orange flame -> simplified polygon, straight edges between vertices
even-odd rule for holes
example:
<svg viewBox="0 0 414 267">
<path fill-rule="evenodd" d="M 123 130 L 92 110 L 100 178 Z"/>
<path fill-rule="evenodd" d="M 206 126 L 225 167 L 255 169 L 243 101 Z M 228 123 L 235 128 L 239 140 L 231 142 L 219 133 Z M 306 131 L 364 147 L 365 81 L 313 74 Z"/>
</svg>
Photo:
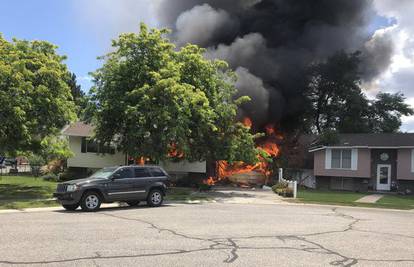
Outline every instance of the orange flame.
<svg viewBox="0 0 414 267">
<path fill-rule="evenodd" d="M 254 171 L 261 173 L 267 177 L 271 175 L 270 165 L 268 161 L 262 156 L 258 155 L 259 162 L 253 165 L 250 165 L 243 162 L 237 162 L 230 164 L 226 161 L 218 161 L 218 179 L 220 180 L 237 174 L 241 174 L 248 173 Z M 276 131 L 275 125 L 271 124 L 267 124 L 265 128 L 266 132 L 266 136 L 265 141 L 257 145 L 257 148 L 261 150 L 266 153 L 268 157 L 274 158 L 280 155 L 280 151 L 277 142 L 283 139 L 283 136 Z M 243 119 L 243 124 L 248 127 L 251 127 L 252 122 L 250 118 L 247 117 Z"/>
<path fill-rule="evenodd" d="M 253 127 L 252 126 L 252 121 L 249 117 L 245 117 L 242 122 L 244 126 L 248 127 L 249 128 Z"/>
<path fill-rule="evenodd" d="M 213 177 L 210 177 L 204 180 L 203 179 L 203 183 L 206 185 L 210 185 L 209 186 L 215 185 L 215 181 Z"/>
<path fill-rule="evenodd" d="M 184 153 L 179 151 L 178 152 L 177 145 L 174 143 L 172 143 L 170 149 L 168 153 L 168 157 L 173 158 L 182 158 L 184 157 Z"/>
<path fill-rule="evenodd" d="M 265 126 L 266 134 L 269 135 L 269 136 L 274 134 L 275 132 L 275 126 L 273 124 L 269 124 Z"/>
</svg>

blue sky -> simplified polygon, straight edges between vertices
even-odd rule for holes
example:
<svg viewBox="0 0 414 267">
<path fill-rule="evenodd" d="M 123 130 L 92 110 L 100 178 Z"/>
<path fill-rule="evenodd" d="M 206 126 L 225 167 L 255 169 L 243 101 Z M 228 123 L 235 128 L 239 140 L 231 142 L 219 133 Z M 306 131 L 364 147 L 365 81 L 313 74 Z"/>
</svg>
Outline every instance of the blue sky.
<svg viewBox="0 0 414 267">
<path fill-rule="evenodd" d="M 89 0 L 85 1 L 79 0 L 38 0 L 34 1 L 16 0 L 0 0 L 0 7 L 1 12 L 0 21 L 0 31 L 6 39 L 10 40 L 13 37 L 31 40 L 35 39 L 42 40 L 46 40 L 59 46 L 59 53 L 68 56 L 67 64 L 70 70 L 78 75 L 78 82 L 81 84 L 84 91 L 88 91 L 91 84 L 88 78 L 88 73 L 98 68 L 101 64 L 95 57 L 105 54 L 109 49 L 111 39 L 115 38 L 122 29 L 117 29 L 114 25 L 120 26 L 117 20 L 121 14 L 122 10 L 113 10 L 110 6 L 117 1 L 107 0 L 100 0 L 100 7 L 95 8 L 99 0 Z M 144 12 L 148 0 L 144 0 L 137 4 L 133 3 L 135 9 L 141 9 L 143 12 L 137 12 L 130 21 L 131 28 L 127 27 L 128 30 L 138 29 L 138 25 L 140 21 L 144 21 L 150 24 L 155 24 L 149 11 Z"/>
</svg>

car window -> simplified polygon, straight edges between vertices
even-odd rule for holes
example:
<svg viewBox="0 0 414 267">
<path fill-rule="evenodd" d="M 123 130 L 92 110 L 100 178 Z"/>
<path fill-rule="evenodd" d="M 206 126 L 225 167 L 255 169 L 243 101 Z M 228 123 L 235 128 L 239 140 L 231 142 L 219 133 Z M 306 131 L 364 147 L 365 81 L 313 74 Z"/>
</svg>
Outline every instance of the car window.
<svg viewBox="0 0 414 267">
<path fill-rule="evenodd" d="M 148 170 L 147 168 L 135 168 L 135 177 L 138 178 L 151 177 L 151 175 Z"/>
<path fill-rule="evenodd" d="M 150 168 L 150 170 L 153 176 L 156 177 L 160 177 L 165 176 L 165 173 L 159 168 Z"/>
<path fill-rule="evenodd" d="M 123 168 L 119 170 L 114 174 L 117 174 L 117 177 L 115 178 L 119 179 L 128 178 L 133 178 L 132 173 L 130 168 Z"/>
<path fill-rule="evenodd" d="M 104 168 L 96 172 L 91 176 L 89 177 L 94 178 L 109 178 L 117 168 L 111 167 L 107 168 Z"/>
</svg>

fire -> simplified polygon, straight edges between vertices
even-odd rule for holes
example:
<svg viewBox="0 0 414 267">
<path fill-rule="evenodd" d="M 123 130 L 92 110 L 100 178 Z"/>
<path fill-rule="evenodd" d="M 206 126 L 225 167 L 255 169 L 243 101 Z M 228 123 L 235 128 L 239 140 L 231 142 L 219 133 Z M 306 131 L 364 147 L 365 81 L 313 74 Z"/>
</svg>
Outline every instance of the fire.
<svg viewBox="0 0 414 267">
<path fill-rule="evenodd" d="M 147 160 L 143 157 L 141 157 L 137 159 L 136 162 L 137 165 L 145 165 L 146 161 Z"/>
<path fill-rule="evenodd" d="M 205 185 L 209 185 L 210 186 L 215 185 L 215 181 L 213 177 L 209 177 L 208 179 L 203 180 L 203 182 Z"/>
<path fill-rule="evenodd" d="M 170 150 L 168 153 L 168 156 L 171 158 L 182 158 L 184 157 L 184 153 L 179 151 L 177 148 L 177 146 L 174 142 L 173 144 L 172 142 Z"/>
<path fill-rule="evenodd" d="M 273 124 L 269 124 L 265 126 L 266 134 L 269 135 L 269 136 L 274 134 L 275 132 L 275 128 Z"/>
<path fill-rule="evenodd" d="M 249 128 L 253 127 L 252 126 L 252 121 L 249 117 L 245 117 L 242 122 L 244 126 L 248 127 Z"/>
<path fill-rule="evenodd" d="M 247 164 L 243 162 L 236 162 L 231 164 L 226 161 L 218 161 L 217 164 L 218 173 L 217 174 L 217 179 L 219 180 L 230 177 L 234 175 L 239 174 L 249 173 L 254 171 L 263 174 L 267 178 L 271 175 L 270 164 L 266 158 L 258 154 L 258 163 L 251 165 Z M 268 157 L 273 158 L 279 156 L 280 152 L 279 147 L 277 143 L 284 138 L 281 134 L 280 135 L 273 124 L 268 124 L 270 125 L 266 125 L 265 130 L 266 135 L 264 139 L 258 142 L 257 148 L 264 152 Z M 250 118 L 247 117 L 243 119 L 243 124 L 247 127 L 252 127 L 252 122 Z M 214 182 L 211 177 L 204 181 Z"/>
</svg>

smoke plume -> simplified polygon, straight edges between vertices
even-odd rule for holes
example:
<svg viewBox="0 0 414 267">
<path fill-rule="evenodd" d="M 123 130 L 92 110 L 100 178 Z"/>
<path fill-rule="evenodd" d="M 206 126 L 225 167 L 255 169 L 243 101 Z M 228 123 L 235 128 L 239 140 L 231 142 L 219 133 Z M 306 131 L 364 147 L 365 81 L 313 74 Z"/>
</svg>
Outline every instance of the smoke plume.
<svg viewBox="0 0 414 267">
<path fill-rule="evenodd" d="M 374 12 L 372 0 L 225 0 L 161 0 L 158 9 L 159 17 L 163 25 L 174 29 L 173 37 L 178 45 L 194 43 L 207 48 L 206 56 L 210 58 L 218 58 L 226 60 L 235 71 L 239 78 L 236 85 L 240 94 L 251 96 L 252 102 L 242 107 L 241 114 L 252 117 L 257 128 L 269 122 L 278 123 L 287 128 L 299 122 L 304 111 L 305 70 L 310 63 L 319 62 L 341 50 L 352 52 L 358 50 L 362 52 L 362 66 L 361 71 L 364 80 L 369 81 L 382 72 L 390 63 L 393 45 L 386 33 L 372 36 L 366 29 Z"/>
</svg>

